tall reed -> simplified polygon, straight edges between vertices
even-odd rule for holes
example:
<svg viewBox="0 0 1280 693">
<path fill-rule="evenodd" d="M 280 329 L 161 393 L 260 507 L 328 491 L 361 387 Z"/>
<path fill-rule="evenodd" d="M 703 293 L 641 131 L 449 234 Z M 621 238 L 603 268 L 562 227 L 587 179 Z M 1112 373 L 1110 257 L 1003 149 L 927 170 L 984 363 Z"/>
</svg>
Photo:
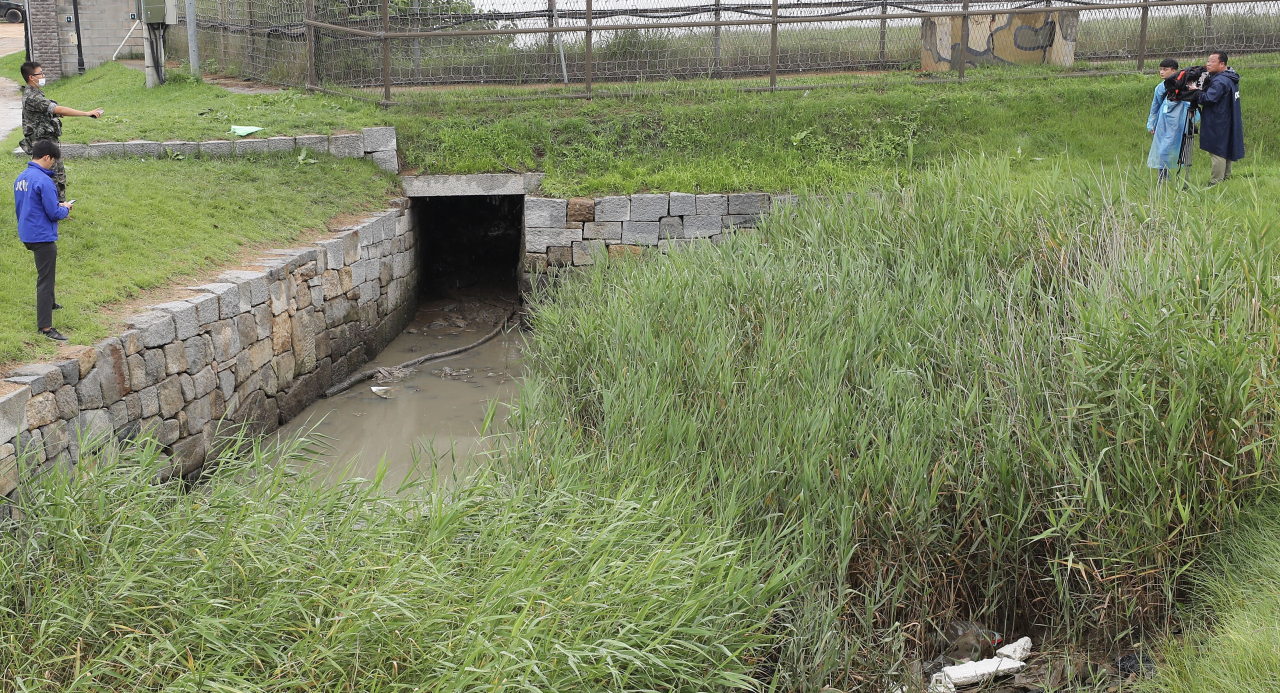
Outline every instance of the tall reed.
<svg viewBox="0 0 1280 693">
<path fill-rule="evenodd" d="M 764 628 L 787 573 L 761 580 L 762 566 L 745 558 L 770 551 L 704 523 L 673 523 L 667 509 L 684 501 L 637 488 L 607 497 L 566 489 L 532 495 L 482 473 L 476 483 L 452 494 L 430 492 L 431 486 L 401 488 L 398 496 L 361 480 L 330 487 L 294 469 L 315 457 L 308 444 L 295 442 L 284 449 L 228 454 L 215 473 L 193 489 L 153 481 L 162 463 L 154 446 L 105 453 L 76 479 L 48 477 L 33 483 L 21 505 L 23 516 L 0 536 L 0 691 L 379 691 L 707 689 L 748 686 L 755 662 L 777 636 Z"/>
<path fill-rule="evenodd" d="M 930 651 L 934 636 L 950 617 L 977 618 L 1000 630 L 1059 636 L 1126 638 L 1163 625 L 1203 542 L 1276 481 L 1276 212 L 1260 199 L 1233 209 L 1218 195 L 1157 191 L 1125 169 L 1078 174 L 1067 165 L 1031 182 L 1018 179 L 1005 161 L 970 159 L 872 190 L 807 202 L 770 217 L 760 232 L 653 260 L 610 263 L 559 285 L 535 301 L 527 383 L 513 421 L 526 435 L 507 451 L 515 471 L 549 489 L 587 479 L 603 488 L 640 486 L 688 497 L 688 517 L 734 526 L 741 537 L 778 537 L 777 566 L 804 565 L 788 609 L 773 625 L 788 636 L 767 670 L 778 690 L 878 688 L 899 677 L 907 658 Z"/>
</svg>

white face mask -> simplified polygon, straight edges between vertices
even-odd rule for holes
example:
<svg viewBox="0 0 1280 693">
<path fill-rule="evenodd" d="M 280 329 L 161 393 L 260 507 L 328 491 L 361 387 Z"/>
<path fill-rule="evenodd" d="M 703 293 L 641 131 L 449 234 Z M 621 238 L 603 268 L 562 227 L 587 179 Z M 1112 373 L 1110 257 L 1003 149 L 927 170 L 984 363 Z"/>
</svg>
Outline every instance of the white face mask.
<svg viewBox="0 0 1280 693">
<path fill-rule="evenodd" d="M 37 82 L 38 86 L 42 87 L 46 85 L 46 79 L 42 77 Z"/>
</svg>

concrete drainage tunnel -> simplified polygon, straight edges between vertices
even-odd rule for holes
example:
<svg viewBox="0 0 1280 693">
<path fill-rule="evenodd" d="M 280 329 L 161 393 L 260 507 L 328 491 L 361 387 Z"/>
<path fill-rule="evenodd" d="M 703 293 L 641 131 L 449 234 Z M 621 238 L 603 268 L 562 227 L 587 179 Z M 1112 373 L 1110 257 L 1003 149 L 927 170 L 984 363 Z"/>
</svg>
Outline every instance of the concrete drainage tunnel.
<svg viewBox="0 0 1280 693">
<path fill-rule="evenodd" d="M 385 464 L 388 484 L 394 485 L 411 473 L 430 475 L 433 470 L 443 479 L 468 473 L 472 454 L 482 448 L 479 430 L 491 400 L 507 401 L 514 393 L 519 370 L 519 335 L 510 328 L 489 341 L 462 353 L 418 365 L 406 372 L 386 373 L 312 404 L 279 431 L 282 438 L 304 432 L 324 445 L 321 476 L 332 481 L 353 477 L 371 478 Z M 361 370 L 393 367 L 421 357 L 470 345 L 497 329 L 519 305 L 518 271 L 521 251 L 524 195 L 413 196 L 410 205 L 419 263 L 416 311 L 405 330 Z"/>
</svg>

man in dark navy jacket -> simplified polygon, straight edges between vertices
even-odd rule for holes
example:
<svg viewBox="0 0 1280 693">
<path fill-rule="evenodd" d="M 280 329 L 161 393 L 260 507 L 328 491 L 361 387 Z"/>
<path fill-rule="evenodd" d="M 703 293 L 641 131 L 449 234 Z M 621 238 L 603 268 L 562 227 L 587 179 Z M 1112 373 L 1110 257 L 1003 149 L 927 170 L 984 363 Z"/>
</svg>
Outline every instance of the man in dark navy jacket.
<svg viewBox="0 0 1280 693">
<path fill-rule="evenodd" d="M 1222 51 L 1216 51 L 1210 54 L 1206 62 L 1206 71 L 1209 75 L 1203 89 L 1196 97 L 1201 109 L 1201 149 L 1211 154 L 1211 186 L 1221 182 L 1230 176 L 1232 162 L 1243 158 L 1245 153 L 1239 87 L 1239 75 L 1227 65 L 1228 55 Z"/>
<path fill-rule="evenodd" d="M 26 247 L 34 253 L 37 275 L 37 319 L 40 332 L 51 339 L 63 341 L 68 339 L 52 327 L 52 310 L 62 307 L 55 303 L 55 286 L 58 228 L 58 222 L 70 214 L 73 202 L 59 202 L 52 169 L 61 156 L 59 145 L 47 140 L 39 140 L 32 145 L 32 159 L 25 170 L 17 178 L 14 185 L 15 208 L 19 237 Z"/>
</svg>

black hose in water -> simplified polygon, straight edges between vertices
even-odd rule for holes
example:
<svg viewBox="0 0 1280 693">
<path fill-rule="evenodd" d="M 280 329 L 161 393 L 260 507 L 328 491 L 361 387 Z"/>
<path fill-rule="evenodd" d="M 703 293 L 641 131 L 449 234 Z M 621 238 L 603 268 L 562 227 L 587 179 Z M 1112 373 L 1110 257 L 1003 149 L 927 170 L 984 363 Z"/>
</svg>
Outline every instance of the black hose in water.
<svg viewBox="0 0 1280 693">
<path fill-rule="evenodd" d="M 501 333 L 515 313 L 514 309 L 498 325 L 495 329 L 477 341 L 469 345 L 431 354 L 416 358 L 393 367 L 393 369 L 409 368 L 429 361 L 459 354 L 475 348 L 489 341 Z M 375 368 L 360 372 L 325 391 L 322 396 L 327 398 L 340 393 L 376 375 L 379 369 Z"/>
</svg>

